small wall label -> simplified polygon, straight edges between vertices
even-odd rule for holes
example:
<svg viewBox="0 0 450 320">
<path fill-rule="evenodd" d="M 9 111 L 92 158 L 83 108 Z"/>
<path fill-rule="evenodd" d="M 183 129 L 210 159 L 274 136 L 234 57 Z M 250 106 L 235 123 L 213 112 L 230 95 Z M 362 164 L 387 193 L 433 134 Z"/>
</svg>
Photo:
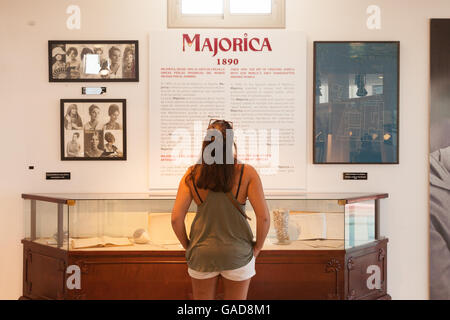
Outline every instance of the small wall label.
<svg viewBox="0 0 450 320">
<path fill-rule="evenodd" d="M 70 180 L 71 176 L 71 173 L 69 172 L 47 172 L 46 175 L 46 180 Z"/>
<path fill-rule="evenodd" d="M 346 180 L 368 180 L 368 173 L 366 172 L 344 172 L 343 175 L 343 179 Z"/>
<path fill-rule="evenodd" d="M 106 87 L 82 87 L 82 94 L 85 95 L 98 95 L 105 94 L 106 92 Z"/>
</svg>

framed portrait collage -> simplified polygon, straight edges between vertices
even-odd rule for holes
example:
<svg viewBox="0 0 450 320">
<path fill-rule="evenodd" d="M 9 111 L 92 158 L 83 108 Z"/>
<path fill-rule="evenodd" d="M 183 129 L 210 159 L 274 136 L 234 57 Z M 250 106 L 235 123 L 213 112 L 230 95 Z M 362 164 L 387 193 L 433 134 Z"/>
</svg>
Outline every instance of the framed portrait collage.
<svg viewBox="0 0 450 320">
<path fill-rule="evenodd" d="M 138 40 L 128 41 L 123 40 L 107 41 L 97 40 L 99 41 L 49 41 L 48 46 L 49 74 L 49 82 L 139 82 L 139 67 Z"/>
<path fill-rule="evenodd" d="M 61 147 L 61 160 L 126 160 L 126 99 L 61 99 L 60 105 Z"/>
<path fill-rule="evenodd" d="M 126 127 L 126 99 L 60 99 L 60 160 L 127 160 Z M 139 82 L 139 45 L 137 40 L 48 40 L 48 62 L 49 82 Z M 86 90 L 82 90 L 82 94 L 86 94 Z"/>
</svg>

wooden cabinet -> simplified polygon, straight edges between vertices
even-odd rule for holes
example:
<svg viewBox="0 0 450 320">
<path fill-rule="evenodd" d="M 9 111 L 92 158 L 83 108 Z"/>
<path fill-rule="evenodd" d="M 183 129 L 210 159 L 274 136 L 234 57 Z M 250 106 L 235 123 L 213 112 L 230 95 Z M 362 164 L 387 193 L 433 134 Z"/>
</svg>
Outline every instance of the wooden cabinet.
<svg viewBox="0 0 450 320">
<path fill-rule="evenodd" d="M 174 199 L 152 199 L 146 194 L 68 194 L 58 195 L 24 194 L 23 198 L 30 203 L 26 238 L 22 241 L 24 249 L 23 299 L 192 299 L 191 279 L 188 274 L 185 254 L 171 228 L 170 215 Z M 282 211 L 289 216 L 285 231 L 290 235 L 286 242 L 281 241 L 273 223 L 263 248 L 256 261 L 256 272 L 249 289 L 248 298 L 256 300 L 299 299 L 389 299 L 387 292 L 387 246 L 388 240 L 379 236 L 379 201 L 388 194 L 307 194 L 294 199 L 276 198 L 266 200 L 271 214 Z M 133 238 L 134 231 L 143 229 L 148 233 L 150 244 L 141 244 Z M 126 241 L 126 246 L 102 247 L 105 237 Z M 195 214 L 195 206 L 190 207 L 186 220 L 187 226 Z M 220 281 L 217 299 L 224 295 Z M 255 235 L 255 218 L 249 226 Z M 246 209 L 248 215 L 254 216 L 249 204 Z M 89 245 L 79 246 L 80 242 L 89 240 Z M 91 243 L 92 238 L 99 242 Z"/>
<path fill-rule="evenodd" d="M 24 250 L 24 273 L 23 298 L 32 299 L 162 299 L 175 300 L 192 298 L 192 290 L 183 251 L 103 251 L 79 252 L 62 250 L 23 240 Z M 338 299 L 391 299 L 387 292 L 387 239 L 381 239 L 366 245 L 348 250 L 274 250 L 262 251 L 256 262 L 256 274 L 252 279 L 247 299 L 255 300 Z M 80 289 L 68 289 L 67 282 L 73 274 L 67 274 L 66 269 L 70 266 L 78 266 L 80 273 Z M 221 287 L 219 283 L 218 298 L 221 298 Z M 379 288 L 375 287 L 379 278 Z"/>
</svg>

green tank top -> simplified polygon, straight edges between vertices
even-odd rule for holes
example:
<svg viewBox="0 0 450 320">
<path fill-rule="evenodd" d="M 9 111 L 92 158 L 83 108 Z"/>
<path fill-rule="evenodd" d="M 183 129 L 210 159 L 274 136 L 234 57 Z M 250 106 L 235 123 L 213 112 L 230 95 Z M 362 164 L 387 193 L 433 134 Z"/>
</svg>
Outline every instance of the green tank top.
<svg viewBox="0 0 450 320">
<path fill-rule="evenodd" d="M 227 197 L 225 193 L 221 192 L 216 192 L 209 190 L 205 200 L 202 201 L 194 184 L 194 189 L 202 202 L 197 208 L 197 213 L 191 226 L 189 246 L 186 251 L 186 258 L 189 268 L 202 272 L 211 272 L 237 269 L 249 263 L 253 257 L 253 234 L 249 224 L 245 218 Z M 245 205 L 239 204 L 244 212 L 245 212 Z M 238 190 L 239 191 L 242 174 L 242 169 Z"/>
</svg>

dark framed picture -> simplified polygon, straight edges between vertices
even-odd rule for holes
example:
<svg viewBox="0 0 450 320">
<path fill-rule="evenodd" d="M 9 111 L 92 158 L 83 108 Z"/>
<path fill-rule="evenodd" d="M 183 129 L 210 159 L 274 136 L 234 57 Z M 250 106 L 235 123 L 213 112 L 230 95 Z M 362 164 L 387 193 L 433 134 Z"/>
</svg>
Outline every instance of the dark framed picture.
<svg viewBox="0 0 450 320">
<path fill-rule="evenodd" d="M 61 149 L 61 160 L 126 160 L 126 99 L 60 99 L 60 106 Z"/>
<path fill-rule="evenodd" d="M 399 41 L 328 42 L 316 41 L 314 45 L 314 72 L 313 143 L 313 164 L 399 164 L 399 156 Z"/>
<path fill-rule="evenodd" d="M 49 76 L 49 82 L 139 82 L 139 53 L 137 40 L 100 41 L 54 41 L 50 40 L 48 44 Z"/>
</svg>

